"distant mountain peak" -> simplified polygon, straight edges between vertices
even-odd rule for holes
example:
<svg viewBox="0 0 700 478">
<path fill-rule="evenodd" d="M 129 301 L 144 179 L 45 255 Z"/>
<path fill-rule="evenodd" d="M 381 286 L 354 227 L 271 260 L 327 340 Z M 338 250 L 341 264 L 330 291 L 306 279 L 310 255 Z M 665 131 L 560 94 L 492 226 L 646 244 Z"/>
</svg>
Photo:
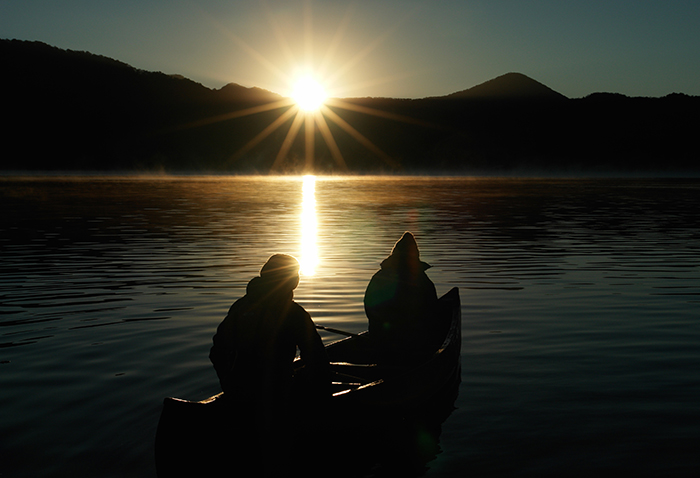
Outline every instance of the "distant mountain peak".
<svg viewBox="0 0 700 478">
<path fill-rule="evenodd" d="M 515 100 L 520 99 L 525 100 L 538 99 L 551 100 L 566 99 L 566 97 L 537 81 L 523 74 L 511 72 L 500 76 L 468 89 L 445 96 L 444 98 L 457 99 L 463 98 L 468 99 L 502 99 Z"/>
</svg>

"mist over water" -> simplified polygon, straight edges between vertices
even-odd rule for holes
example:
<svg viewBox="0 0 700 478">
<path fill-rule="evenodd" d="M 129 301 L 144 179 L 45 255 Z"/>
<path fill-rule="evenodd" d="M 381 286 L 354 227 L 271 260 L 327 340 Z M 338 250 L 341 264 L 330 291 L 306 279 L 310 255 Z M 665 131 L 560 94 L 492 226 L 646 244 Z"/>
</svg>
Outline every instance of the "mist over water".
<svg viewBox="0 0 700 478">
<path fill-rule="evenodd" d="M 613 179 L 337 178 L 316 178 L 313 186 L 299 178 L 180 178 L 0 178 L 0 472 L 8 476 L 154 476 L 152 441 L 164 396 L 202 400 L 220 389 L 207 355 L 215 328 L 269 256 L 277 251 L 311 259 L 314 271 L 303 276 L 295 297 L 319 324 L 355 332 L 367 328 L 361 299 L 368 281 L 404 230 L 413 231 L 439 294 L 459 286 L 463 307 L 462 383 L 455 410 L 442 426 L 439 455 L 428 464 L 427 476 L 593 475 L 606 471 L 661 476 L 696 476 L 699 468 L 695 454 L 700 435 L 699 309 L 700 293 L 700 181 L 696 179 Z M 326 342 L 339 338 L 322 332 Z M 338 418 L 327 417 L 329 430 Z"/>
</svg>

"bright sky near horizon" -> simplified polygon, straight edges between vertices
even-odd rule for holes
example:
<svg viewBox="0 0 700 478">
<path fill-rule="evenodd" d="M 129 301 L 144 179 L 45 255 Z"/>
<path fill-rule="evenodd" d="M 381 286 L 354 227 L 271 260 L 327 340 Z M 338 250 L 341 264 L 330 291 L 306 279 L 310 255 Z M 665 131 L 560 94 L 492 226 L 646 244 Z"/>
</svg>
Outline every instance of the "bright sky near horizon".
<svg viewBox="0 0 700 478">
<path fill-rule="evenodd" d="M 674 92 L 700 96 L 700 0 L 360 0 L 352 2 L 333 0 L 147 0 L 62 0 L 1 0 L 0 5 L 0 38 L 41 41 L 63 49 L 80 50 L 110 57 L 144 70 L 181 74 L 214 89 L 229 83 L 262 87 L 288 96 L 298 75 L 314 76 L 333 97 L 371 96 L 414 98 L 445 95 L 462 90 L 509 72 L 520 72 L 573 99 L 597 92 L 612 92 L 635 96 L 662 96 Z"/>
</svg>

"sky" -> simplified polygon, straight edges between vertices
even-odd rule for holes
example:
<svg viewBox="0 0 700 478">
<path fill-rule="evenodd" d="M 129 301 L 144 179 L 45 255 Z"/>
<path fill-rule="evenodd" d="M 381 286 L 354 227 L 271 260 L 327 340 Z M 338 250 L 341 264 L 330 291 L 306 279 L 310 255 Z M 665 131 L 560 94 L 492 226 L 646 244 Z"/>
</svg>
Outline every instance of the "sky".
<svg viewBox="0 0 700 478">
<path fill-rule="evenodd" d="M 229 83 L 261 87 L 287 96 L 298 75 L 313 75 L 331 96 L 417 98 L 450 94 L 479 84 L 508 72 L 520 72 L 573 99 L 597 92 L 657 97 L 675 92 L 700 96 L 700 0 L 365 0 L 353 1 L 307 0 L 0 0 L 0 38 L 39 41 L 64 49 L 85 51 L 113 58 L 144 70 L 180 74 L 215 90 Z"/>
</svg>

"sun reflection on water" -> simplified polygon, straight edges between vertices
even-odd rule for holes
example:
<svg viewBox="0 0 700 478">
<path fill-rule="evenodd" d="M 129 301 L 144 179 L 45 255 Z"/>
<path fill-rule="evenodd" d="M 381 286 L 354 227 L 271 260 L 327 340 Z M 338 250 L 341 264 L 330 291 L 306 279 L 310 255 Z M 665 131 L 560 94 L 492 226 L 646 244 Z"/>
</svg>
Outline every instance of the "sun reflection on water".
<svg viewBox="0 0 700 478">
<path fill-rule="evenodd" d="M 300 261 L 301 269 L 301 274 L 305 276 L 313 276 L 319 261 L 318 257 L 317 240 L 317 220 L 316 211 L 315 188 L 316 177 L 312 175 L 303 176 L 302 195 L 301 228 L 301 257 Z"/>
</svg>

